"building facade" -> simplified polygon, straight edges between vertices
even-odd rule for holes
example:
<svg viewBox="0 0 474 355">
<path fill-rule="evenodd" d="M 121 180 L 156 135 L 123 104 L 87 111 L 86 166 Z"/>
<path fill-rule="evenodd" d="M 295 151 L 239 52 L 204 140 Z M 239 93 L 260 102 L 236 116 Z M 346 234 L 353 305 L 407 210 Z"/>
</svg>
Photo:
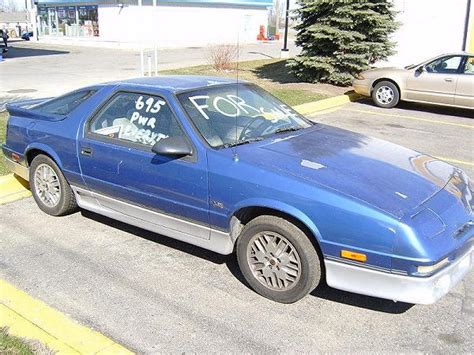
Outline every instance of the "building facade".
<svg viewBox="0 0 474 355">
<path fill-rule="evenodd" d="M 53 39 L 86 40 L 107 43 L 154 45 L 161 47 L 179 47 L 229 43 L 248 43 L 256 40 L 260 26 L 268 26 L 268 8 L 272 6 L 274 0 L 95 0 L 38 0 L 34 9 L 37 21 L 37 36 L 41 39 Z"/>
<path fill-rule="evenodd" d="M 400 27 L 393 37 L 396 44 L 396 54 L 389 59 L 390 64 L 401 66 L 417 63 L 442 53 L 465 51 L 474 52 L 474 7 L 469 0 L 394 0 L 395 8 Z"/>
<path fill-rule="evenodd" d="M 21 37 L 22 34 L 32 29 L 32 26 L 29 20 L 29 13 L 26 11 L 21 11 L 17 12 L 0 12 L 0 29 L 7 31 L 10 38 Z"/>
</svg>

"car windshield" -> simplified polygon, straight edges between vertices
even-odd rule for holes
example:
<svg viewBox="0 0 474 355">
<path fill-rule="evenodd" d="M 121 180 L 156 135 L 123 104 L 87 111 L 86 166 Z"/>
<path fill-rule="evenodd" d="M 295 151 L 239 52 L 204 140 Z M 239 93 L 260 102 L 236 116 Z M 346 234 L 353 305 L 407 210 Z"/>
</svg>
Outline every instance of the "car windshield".
<svg viewBox="0 0 474 355">
<path fill-rule="evenodd" d="M 249 84 L 230 84 L 208 87 L 186 92 L 178 95 L 179 101 L 205 140 L 213 147 L 228 147 L 247 143 L 263 139 L 269 136 L 285 132 L 294 131 L 309 127 L 314 124 L 300 115 L 288 106 L 257 86 Z"/>
<path fill-rule="evenodd" d="M 426 60 L 417 64 L 411 64 L 404 67 L 404 69 L 409 70 L 414 69 L 432 61 L 436 59 L 440 58 L 439 55 L 438 57 L 434 57 Z"/>
</svg>

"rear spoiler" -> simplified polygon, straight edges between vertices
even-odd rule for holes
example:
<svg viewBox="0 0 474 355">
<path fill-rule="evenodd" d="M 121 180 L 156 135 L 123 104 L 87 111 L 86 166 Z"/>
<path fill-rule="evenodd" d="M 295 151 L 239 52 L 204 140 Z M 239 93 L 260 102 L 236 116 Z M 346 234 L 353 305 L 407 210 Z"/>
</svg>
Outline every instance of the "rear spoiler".
<svg viewBox="0 0 474 355">
<path fill-rule="evenodd" d="M 23 107 L 28 106 L 32 106 L 52 99 L 55 97 L 49 97 L 45 98 L 40 98 L 32 99 L 17 101 L 12 102 L 8 104 L 7 105 Z"/>
<path fill-rule="evenodd" d="M 33 119 L 52 121 L 59 121 L 65 119 L 67 115 L 60 115 L 36 111 L 33 106 L 46 101 L 54 98 L 52 97 L 48 98 L 34 99 L 18 101 L 6 104 L 6 109 L 11 116 L 23 117 Z"/>
</svg>

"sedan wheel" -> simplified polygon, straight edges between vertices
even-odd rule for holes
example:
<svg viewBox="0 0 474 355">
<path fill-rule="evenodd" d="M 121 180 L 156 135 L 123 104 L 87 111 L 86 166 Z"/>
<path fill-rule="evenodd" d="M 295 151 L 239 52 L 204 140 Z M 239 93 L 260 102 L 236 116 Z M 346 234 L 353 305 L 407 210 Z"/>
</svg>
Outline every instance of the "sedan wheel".
<svg viewBox="0 0 474 355">
<path fill-rule="evenodd" d="M 243 275 L 252 289 L 263 296 L 275 301 L 283 303 L 293 303 L 304 297 L 318 285 L 321 279 L 321 267 L 319 258 L 315 247 L 309 238 L 314 238 L 304 233 L 299 227 L 283 218 L 265 215 L 257 217 L 246 224 L 237 240 L 236 250 L 238 262 Z"/>
<path fill-rule="evenodd" d="M 389 104 L 393 101 L 394 97 L 394 93 L 392 89 L 390 87 L 386 86 L 382 86 L 376 91 L 377 100 L 381 103 L 385 105 Z"/>
<path fill-rule="evenodd" d="M 392 82 L 388 81 L 382 81 L 377 83 L 374 88 L 372 92 L 372 98 L 375 104 L 380 107 L 386 108 L 390 108 L 395 107 L 398 103 L 400 98 L 400 94 L 398 89 L 396 85 Z"/>
</svg>

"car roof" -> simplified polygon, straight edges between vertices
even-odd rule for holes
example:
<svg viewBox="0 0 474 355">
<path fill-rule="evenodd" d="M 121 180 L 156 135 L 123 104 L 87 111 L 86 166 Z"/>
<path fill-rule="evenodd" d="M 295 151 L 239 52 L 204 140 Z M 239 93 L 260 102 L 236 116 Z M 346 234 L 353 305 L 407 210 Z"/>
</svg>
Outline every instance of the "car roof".
<svg viewBox="0 0 474 355">
<path fill-rule="evenodd" d="M 232 78 L 227 78 L 211 76 L 183 75 L 160 75 L 152 77 L 142 77 L 122 80 L 108 83 L 112 84 L 128 85 L 150 89 L 159 89 L 173 93 L 200 88 L 208 86 L 227 84 L 233 84 L 247 82 L 243 80 L 239 80 Z"/>
<path fill-rule="evenodd" d="M 459 52 L 450 52 L 439 55 L 442 56 L 449 56 L 453 55 L 458 56 L 470 56 L 474 55 L 473 53 L 465 52 L 467 51 L 463 51 Z"/>
</svg>

